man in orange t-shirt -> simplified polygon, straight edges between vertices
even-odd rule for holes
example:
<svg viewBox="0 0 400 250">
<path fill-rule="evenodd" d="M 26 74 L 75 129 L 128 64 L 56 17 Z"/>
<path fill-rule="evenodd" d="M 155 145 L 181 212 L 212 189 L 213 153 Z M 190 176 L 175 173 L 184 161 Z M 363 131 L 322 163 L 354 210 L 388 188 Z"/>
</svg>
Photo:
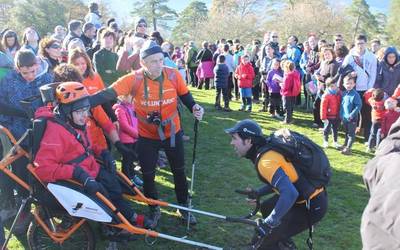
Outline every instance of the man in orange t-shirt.
<svg viewBox="0 0 400 250">
<path fill-rule="evenodd" d="M 133 98 L 135 106 L 135 110 L 139 121 L 139 138 L 137 144 L 137 151 L 140 165 L 142 169 L 144 186 L 144 194 L 148 197 L 158 200 L 158 194 L 155 185 L 156 164 L 158 157 L 158 152 L 161 148 L 165 150 L 174 178 L 176 195 L 179 204 L 187 207 L 188 201 L 188 185 L 186 179 L 184 164 L 184 150 L 182 136 L 183 134 L 180 125 L 180 120 L 177 109 L 179 98 L 182 102 L 193 114 L 196 119 L 201 120 L 204 113 L 203 109 L 200 105 L 196 104 L 183 79 L 177 70 L 163 66 L 164 57 L 161 48 L 154 41 L 148 40 L 144 44 L 140 54 L 142 68 L 126 75 L 122 77 L 115 82 L 107 89 L 92 96 L 91 99 L 92 106 L 97 105 L 116 98 L 117 96 L 131 94 Z M 150 218 L 157 223 L 161 215 L 159 207 L 155 206 L 150 206 Z M 188 215 L 186 211 L 177 211 L 183 220 L 189 220 L 191 224 L 195 224 L 196 220 L 192 214 Z"/>
</svg>

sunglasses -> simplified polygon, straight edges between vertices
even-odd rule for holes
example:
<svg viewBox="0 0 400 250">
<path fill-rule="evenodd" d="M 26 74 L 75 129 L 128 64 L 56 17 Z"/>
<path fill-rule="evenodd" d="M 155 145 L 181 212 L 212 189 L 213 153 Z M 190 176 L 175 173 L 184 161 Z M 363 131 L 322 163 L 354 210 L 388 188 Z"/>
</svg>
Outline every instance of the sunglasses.
<svg viewBox="0 0 400 250">
<path fill-rule="evenodd" d="M 278 36 L 272 36 L 272 38 L 278 38 Z"/>
<path fill-rule="evenodd" d="M 58 49 L 62 48 L 61 47 L 60 45 L 56 44 L 51 44 L 53 45 L 49 46 L 49 48 Z"/>
<path fill-rule="evenodd" d="M 148 26 L 144 24 L 139 24 L 138 27 L 146 28 Z"/>
<path fill-rule="evenodd" d="M 337 39 L 334 41 L 339 42 L 337 41 L 342 41 L 342 39 Z"/>
</svg>

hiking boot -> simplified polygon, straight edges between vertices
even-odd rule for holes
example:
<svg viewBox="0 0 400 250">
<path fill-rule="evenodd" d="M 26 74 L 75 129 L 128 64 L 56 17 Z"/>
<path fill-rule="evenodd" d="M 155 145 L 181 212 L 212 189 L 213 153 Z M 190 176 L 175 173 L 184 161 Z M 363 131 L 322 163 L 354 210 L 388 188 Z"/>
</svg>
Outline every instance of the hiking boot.
<svg viewBox="0 0 400 250">
<path fill-rule="evenodd" d="M 158 222 L 161 217 L 161 211 L 159 206 L 149 206 L 149 214 L 148 219 L 152 221 L 152 223 L 149 227 L 153 229 L 157 227 Z"/>
<path fill-rule="evenodd" d="M 323 141 L 323 148 L 328 148 L 329 146 L 329 145 L 328 141 Z"/>
<path fill-rule="evenodd" d="M 350 148 L 346 147 L 340 152 L 344 155 L 352 155 L 352 152 Z"/>
<path fill-rule="evenodd" d="M 278 245 L 280 250 L 297 250 L 297 248 L 294 242 L 291 238 L 289 238 L 278 242 Z"/>
<path fill-rule="evenodd" d="M 232 110 L 228 107 L 226 107 L 222 110 L 226 112 L 231 112 Z"/>
<path fill-rule="evenodd" d="M 196 225 L 197 223 L 197 221 L 193 213 L 188 214 L 190 213 L 188 211 L 184 210 L 177 209 L 177 213 L 178 215 L 185 223 L 186 224 L 189 219 L 190 226 L 191 225 Z M 187 207 L 187 205 L 185 204 L 180 204 L 180 206 Z"/>
<path fill-rule="evenodd" d="M 131 180 L 132 184 L 133 182 L 135 186 L 139 187 L 143 187 L 143 181 L 139 176 L 135 174 Z"/>
<path fill-rule="evenodd" d="M 135 213 L 132 219 L 130 220 L 133 225 L 143 228 L 148 229 L 152 229 L 155 227 L 152 227 L 154 224 L 152 220 L 144 215 L 140 215 Z"/>
<path fill-rule="evenodd" d="M 215 109 L 218 110 L 222 110 L 222 107 L 219 105 L 215 105 Z"/>
</svg>

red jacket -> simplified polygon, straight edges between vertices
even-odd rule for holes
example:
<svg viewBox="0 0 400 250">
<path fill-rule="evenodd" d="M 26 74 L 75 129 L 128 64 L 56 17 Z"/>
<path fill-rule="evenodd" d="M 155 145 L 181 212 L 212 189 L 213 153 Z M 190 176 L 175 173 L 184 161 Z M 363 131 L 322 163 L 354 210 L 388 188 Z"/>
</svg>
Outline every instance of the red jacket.
<svg viewBox="0 0 400 250">
<path fill-rule="evenodd" d="M 59 180 L 71 179 L 73 174 L 74 168 L 78 165 L 83 169 L 91 176 L 95 178 L 98 174 L 100 167 L 96 161 L 94 156 L 91 154 L 79 164 L 68 164 L 66 163 L 84 154 L 85 150 L 82 144 L 69 132 L 62 126 L 49 120 L 45 131 L 41 141 L 39 149 L 34 160 L 35 166 L 36 164 L 35 173 L 38 175 L 39 179 L 45 182 L 53 182 Z M 37 118 L 42 117 L 46 117 L 48 118 L 53 117 L 53 113 L 46 107 L 37 110 L 35 117 Z M 76 130 L 81 136 L 85 144 L 89 146 L 89 142 L 83 130 Z"/>
<path fill-rule="evenodd" d="M 393 123 L 395 123 L 400 116 L 400 112 L 394 111 L 396 110 L 387 110 L 385 113 L 381 122 L 381 135 L 384 137 L 386 137 Z"/>
<path fill-rule="evenodd" d="M 281 86 L 281 95 L 284 96 L 297 96 L 298 94 L 299 93 L 294 90 L 301 88 L 300 74 L 299 73 L 297 70 L 295 70 L 284 75 L 283 86 Z"/>
<path fill-rule="evenodd" d="M 321 105 L 320 112 L 321 120 L 330 119 L 334 119 L 339 118 L 340 107 L 341 101 L 341 96 L 339 92 L 335 94 L 331 94 L 327 91 L 322 97 L 321 101 Z"/>
<path fill-rule="evenodd" d="M 133 104 L 132 104 L 125 102 L 121 102 L 123 103 L 118 103 L 113 106 L 113 108 L 118 119 L 119 125 L 119 137 L 121 142 L 124 143 L 134 143 L 137 141 L 138 135 L 138 121 L 134 114 Z"/>
<path fill-rule="evenodd" d="M 255 77 L 255 75 L 253 67 L 251 63 L 250 62 L 246 64 L 241 63 L 236 69 L 235 72 L 235 78 L 239 79 L 238 80 L 238 84 L 240 88 L 252 88 L 253 86 L 253 81 Z"/>
</svg>

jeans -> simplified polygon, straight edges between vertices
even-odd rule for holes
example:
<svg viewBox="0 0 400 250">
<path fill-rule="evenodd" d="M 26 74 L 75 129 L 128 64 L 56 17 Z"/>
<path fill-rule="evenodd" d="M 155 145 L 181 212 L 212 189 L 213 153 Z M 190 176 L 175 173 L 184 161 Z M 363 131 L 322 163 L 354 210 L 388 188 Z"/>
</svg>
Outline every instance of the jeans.
<svg viewBox="0 0 400 250">
<path fill-rule="evenodd" d="M 296 99 L 296 96 L 283 96 L 282 99 L 283 107 L 285 114 L 284 121 L 285 123 L 289 123 L 292 122 L 293 116 L 293 111 Z"/>
<path fill-rule="evenodd" d="M 368 148 L 370 149 L 374 148 L 374 147 L 379 145 L 380 141 L 380 133 L 381 123 L 377 121 L 373 122 L 372 122 L 369 136 L 368 143 Z"/>
<path fill-rule="evenodd" d="M 348 148 L 351 148 L 355 140 L 355 134 L 358 120 L 350 121 L 343 120 L 343 122 L 345 133 L 345 141 L 344 146 Z"/>
<path fill-rule="evenodd" d="M 331 131 L 332 131 L 333 137 L 333 141 L 336 142 L 337 142 L 338 134 L 338 129 L 340 122 L 340 120 L 335 118 L 333 119 L 328 119 L 328 123 L 324 124 L 324 128 L 323 133 L 324 137 L 324 141 L 328 141 L 328 138 Z"/>
<path fill-rule="evenodd" d="M 169 138 L 163 141 L 140 137 L 139 136 L 137 148 L 139 161 L 143 175 L 144 191 L 145 196 L 154 199 L 158 199 L 158 195 L 155 183 L 156 165 L 158 157 L 158 153 L 159 149 L 163 148 L 167 156 L 170 165 L 174 180 L 176 196 L 179 204 L 186 204 L 188 197 L 188 184 L 186 178 L 184 163 L 184 146 L 182 138 L 183 133 L 180 130 L 175 136 L 175 147 L 171 147 Z"/>
</svg>

